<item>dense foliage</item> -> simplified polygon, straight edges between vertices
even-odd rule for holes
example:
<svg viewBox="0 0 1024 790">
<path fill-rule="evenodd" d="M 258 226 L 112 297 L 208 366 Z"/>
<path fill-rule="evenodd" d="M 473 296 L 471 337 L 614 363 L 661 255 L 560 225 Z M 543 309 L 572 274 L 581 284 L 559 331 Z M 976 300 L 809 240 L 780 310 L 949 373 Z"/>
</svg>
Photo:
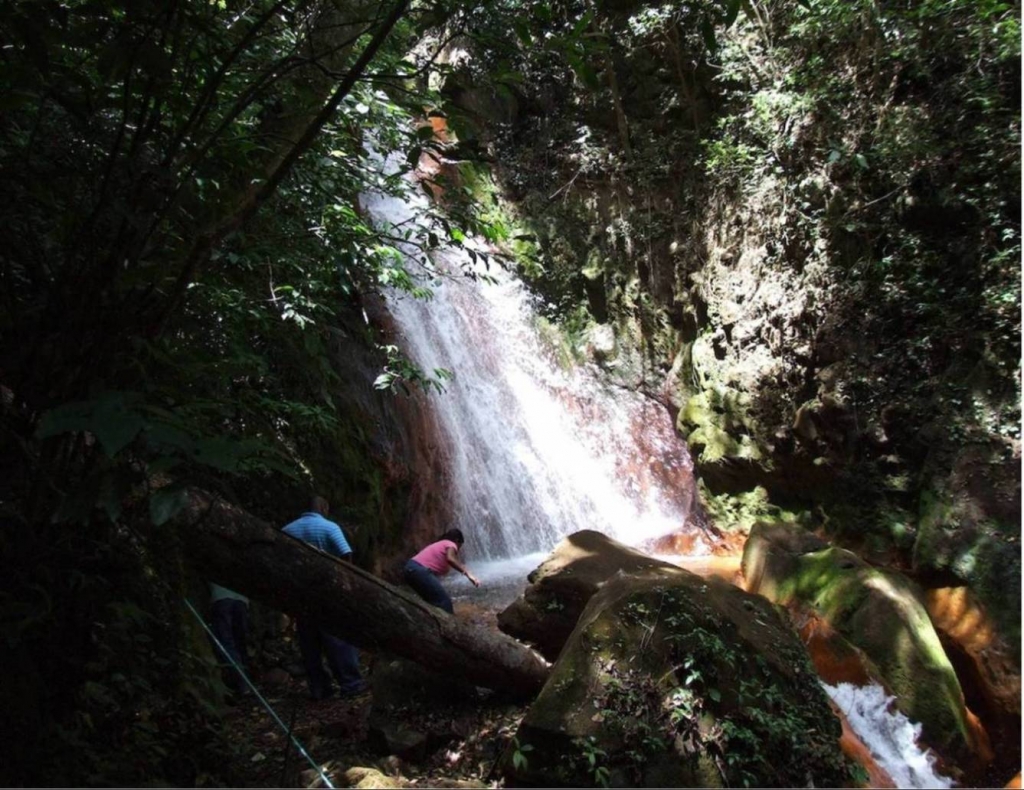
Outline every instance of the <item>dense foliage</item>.
<svg viewBox="0 0 1024 790">
<path fill-rule="evenodd" d="M 216 686 L 208 650 L 181 606 L 184 595 L 203 595 L 183 566 L 171 523 L 191 484 L 217 489 L 280 521 L 294 516 L 313 487 L 327 494 L 350 522 L 383 512 L 379 472 L 356 404 L 345 401 L 343 377 L 333 359 L 346 342 L 362 350 L 386 387 L 435 381 L 378 345 L 361 307 L 363 292 L 389 285 L 420 293 L 410 274 L 423 262 L 415 253 L 461 229 L 432 215 L 411 229 L 377 229 L 361 216 L 357 196 L 369 190 L 401 192 L 426 138 L 413 119 L 433 102 L 423 73 L 439 52 L 439 40 L 410 52 L 429 28 L 462 25 L 458 6 L 270 0 L 255 3 L 77 0 L 72 2 L 4 3 L 0 21 L 0 163 L 4 225 L 0 269 L 0 429 L 3 433 L 0 510 L 3 525 L 5 674 L 4 709 L 25 740 L 4 763 L 5 784 L 190 783 L 230 777 L 230 750 L 214 737 Z M 393 151 L 405 165 L 384 167 Z"/>
<path fill-rule="evenodd" d="M 1009 2 L 744 3 L 738 13 L 728 4 L 597 4 L 555 3 L 525 31 L 511 19 L 491 30 L 495 44 L 450 82 L 445 95 L 466 113 L 465 127 L 501 151 L 498 176 L 512 213 L 538 243 L 522 251 L 523 272 L 545 296 L 547 315 L 560 320 L 571 343 L 581 350 L 594 323 L 612 323 L 624 347 L 639 354 L 617 360 L 614 375 L 669 396 L 714 492 L 738 495 L 722 505 L 723 522 L 739 521 L 748 494 L 758 515 L 770 515 L 764 495 L 786 507 L 827 505 L 836 525 L 909 551 L 933 485 L 953 467 L 965 442 L 990 449 L 993 464 L 1008 464 L 1020 432 L 1020 8 Z"/>
</svg>

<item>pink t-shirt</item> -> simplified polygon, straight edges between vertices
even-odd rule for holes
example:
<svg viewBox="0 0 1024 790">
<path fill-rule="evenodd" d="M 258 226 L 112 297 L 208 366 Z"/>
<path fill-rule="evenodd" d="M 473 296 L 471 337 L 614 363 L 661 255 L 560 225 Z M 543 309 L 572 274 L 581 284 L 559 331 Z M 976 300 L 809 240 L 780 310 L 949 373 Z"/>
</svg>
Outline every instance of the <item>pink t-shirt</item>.
<svg viewBox="0 0 1024 790">
<path fill-rule="evenodd" d="M 444 539 L 428 545 L 411 559 L 440 576 L 446 575 L 450 568 L 446 554 L 449 547 L 458 551 L 458 547 L 453 541 Z"/>
</svg>

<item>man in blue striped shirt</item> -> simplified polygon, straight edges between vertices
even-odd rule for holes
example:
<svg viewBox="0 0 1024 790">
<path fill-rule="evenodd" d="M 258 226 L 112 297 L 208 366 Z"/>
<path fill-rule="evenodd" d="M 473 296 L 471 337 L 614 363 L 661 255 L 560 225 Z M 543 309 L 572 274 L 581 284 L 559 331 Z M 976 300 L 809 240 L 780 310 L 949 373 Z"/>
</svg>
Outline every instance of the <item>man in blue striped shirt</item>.
<svg viewBox="0 0 1024 790">
<path fill-rule="evenodd" d="M 321 655 L 326 652 L 328 666 L 339 686 L 341 697 L 357 696 L 366 690 L 367 685 L 360 675 L 357 651 L 353 646 L 324 631 L 319 625 L 304 618 L 296 618 L 296 624 L 300 650 L 305 667 L 311 697 L 316 700 L 329 698 L 333 693 L 331 681 L 322 664 Z M 351 561 L 352 551 L 339 525 L 327 519 L 329 504 L 323 497 L 313 496 L 310 505 L 310 510 L 283 528 L 283 532 L 345 561 Z"/>
</svg>

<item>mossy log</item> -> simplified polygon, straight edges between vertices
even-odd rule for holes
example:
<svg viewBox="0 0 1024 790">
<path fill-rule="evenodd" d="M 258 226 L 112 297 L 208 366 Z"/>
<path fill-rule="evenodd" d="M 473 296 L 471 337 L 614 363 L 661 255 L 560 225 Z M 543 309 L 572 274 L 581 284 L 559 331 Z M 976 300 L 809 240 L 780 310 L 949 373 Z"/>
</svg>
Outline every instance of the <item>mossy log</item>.
<svg viewBox="0 0 1024 790">
<path fill-rule="evenodd" d="M 291 614 L 319 621 L 327 630 L 365 650 L 389 652 L 483 687 L 501 689 L 524 697 L 536 694 L 548 678 L 550 667 L 539 654 L 508 636 L 466 623 L 353 565 L 318 550 L 286 534 L 240 508 L 210 494 L 193 490 L 176 523 L 186 551 L 199 572 L 248 596 Z"/>
</svg>

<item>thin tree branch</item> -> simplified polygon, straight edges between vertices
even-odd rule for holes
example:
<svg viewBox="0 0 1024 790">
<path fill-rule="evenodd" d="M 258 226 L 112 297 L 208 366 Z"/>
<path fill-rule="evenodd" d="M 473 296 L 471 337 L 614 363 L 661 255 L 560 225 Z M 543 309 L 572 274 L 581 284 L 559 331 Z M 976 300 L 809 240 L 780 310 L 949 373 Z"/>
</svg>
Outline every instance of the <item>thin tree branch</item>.
<svg viewBox="0 0 1024 790">
<path fill-rule="evenodd" d="M 254 40 L 261 29 L 283 7 L 287 0 L 277 0 L 251 27 L 231 51 L 205 87 L 192 112 L 169 146 L 162 163 L 166 168 L 176 155 L 178 150 L 193 128 L 198 125 L 208 112 L 208 105 L 220 86 L 229 69 Z"/>
<path fill-rule="evenodd" d="M 153 336 L 160 335 L 171 313 L 175 310 L 196 273 L 219 243 L 231 233 L 240 228 L 277 190 L 302 154 L 306 152 L 356 83 L 407 9 L 410 0 L 399 0 L 330 98 L 264 184 L 250 192 L 238 210 L 210 230 L 198 237 L 187 255 L 183 266 L 173 286 L 167 301 L 153 325 Z"/>
</svg>

